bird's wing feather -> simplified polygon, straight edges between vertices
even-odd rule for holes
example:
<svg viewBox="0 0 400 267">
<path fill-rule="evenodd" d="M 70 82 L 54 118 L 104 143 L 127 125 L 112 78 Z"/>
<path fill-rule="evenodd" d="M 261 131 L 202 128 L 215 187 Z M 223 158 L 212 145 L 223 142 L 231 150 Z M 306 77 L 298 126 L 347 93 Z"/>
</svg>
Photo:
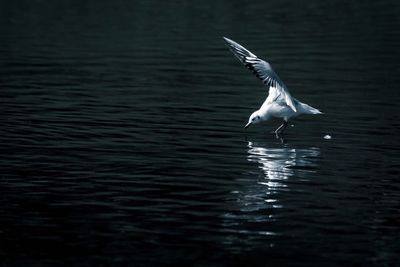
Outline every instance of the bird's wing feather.
<svg viewBox="0 0 400 267">
<path fill-rule="evenodd" d="M 296 112 L 296 108 L 294 102 L 287 88 L 283 82 L 279 77 L 274 71 L 269 63 L 265 61 L 260 59 L 255 55 L 245 48 L 237 43 L 227 38 L 223 37 L 227 44 L 230 49 L 237 58 L 250 70 L 266 85 L 269 86 L 269 94 L 266 101 L 271 102 L 278 98 L 282 98 L 286 103 L 289 106 Z"/>
</svg>

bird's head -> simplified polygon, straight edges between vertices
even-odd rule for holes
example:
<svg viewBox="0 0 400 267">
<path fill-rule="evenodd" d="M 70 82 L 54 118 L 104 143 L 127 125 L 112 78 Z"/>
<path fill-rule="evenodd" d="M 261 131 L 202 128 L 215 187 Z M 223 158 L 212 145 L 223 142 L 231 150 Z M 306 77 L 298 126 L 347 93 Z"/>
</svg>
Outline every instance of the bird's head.
<svg viewBox="0 0 400 267">
<path fill-rule="evenodd" d="M 262 117 L 259 110 L 258 110 L 254 112 L 253 112 L 249 118 L 248 123 L 243 127 L 245 128 L 249 127 L 252 124 L 256 124 L 262 121 Z"/>
</svg>

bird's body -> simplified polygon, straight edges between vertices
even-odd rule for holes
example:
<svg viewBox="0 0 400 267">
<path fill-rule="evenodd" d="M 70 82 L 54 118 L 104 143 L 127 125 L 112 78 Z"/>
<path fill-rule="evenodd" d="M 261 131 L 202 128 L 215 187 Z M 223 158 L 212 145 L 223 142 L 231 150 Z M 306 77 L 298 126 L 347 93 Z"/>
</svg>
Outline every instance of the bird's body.
<svg viewBox="0 0 400 267">
<path fill-rule="evenodd" d="M 322 114 L 319 110 L 299 101 L 291 96 L 286 86 L 274 71 L 269 63 L 260 59 L 255 55 L 237 43 L 229 39 L 224 37 L 224 39 L 230 49 L 239 60 L 269 87 L 269 92 L 267 98 L 259 109 L 251 114 L 248 122 L 245 127 L 246 128 L 250 125 L 271 119 L 272 118 L 279 118 L 284 120 L 283 124 L 274 132 L 279 137 L 283 132 L 287 125 L 288 120 L 303 114 Z"/>
<path fill-rule="evenodd" d="M 303 114 L 320 114 L 320 111 L 304 103 L 303 103 L 292 97 L 292 101 L 297 111 L 295 111 L 283 101 L 276 100 L 271 102 L 268 101 L 268 99 L 263 103 L 259 110 L 263 118 L 271 118 L 271 117 L 283 119 L 285 121 Z"/>
</svg>

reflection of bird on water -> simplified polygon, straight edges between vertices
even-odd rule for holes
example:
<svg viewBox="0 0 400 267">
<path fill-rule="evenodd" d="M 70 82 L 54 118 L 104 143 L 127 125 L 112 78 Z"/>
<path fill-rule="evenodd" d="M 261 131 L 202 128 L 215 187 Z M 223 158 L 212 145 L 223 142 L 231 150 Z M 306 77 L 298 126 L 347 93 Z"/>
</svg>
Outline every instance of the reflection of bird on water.
<svg viewBox="0 0 400 267">
<path fill-rule="evenodd" d="M 319 156 L 320 152 L 319 148 L 314 147 L 301 149 L 285 147 L 279 148 L 268 148 L 256 145 L 251 142 L 248 142 L 248 161 L 258 163 L 260 168 L 264 172 L 266 180 L 259 183 L 268 186 L 268 190 L 274 191 L 279 188 L 284 188 L 288 186 L 283 181 L 295 174 L 302 175 L 299 170 L 306 171 L 313 170 L 316 164 L 314 159 Z"/>
<path fill-rule="evenodd" d="M 240 205 L 242 211 L 254 211 L 259 210 L 281 208 L 282 206 L 279 199 L 279 192 L 288 191 L 292 189 L 288 180 L 298 178 L 305 181 L 311 172 L 315 172 L 318 162 L 318 158 L 320 154 L 320 149 L 315 147 L 305 148 L 279 147 L 269 147 L 253 142 L 248 142 L 247 159 L 249 162 L 256 163 L 258 168 L 262 170 L 262 177 L 253 174 L 260 173 L 252 171 L 248 184 L 239 191 L 235 191 L 237 201 Z M 255 220 L 265 219 L 269 220 L 271 215 L 270 210 L 263 218 L 255 218 Z M 254 180 L 255 176 L 259 179 Z"/>
<path fill-rule="evenodd" d="M 225 222 L 225 226 L 242 233 L 252 232 L 258 235 L 275 235 L 276 233 L 268 222 L 277 221 L 276 213 L 279 209 L 283 208 L 282 196 L 279 192 L 291 190 L 291 185 L 287 180 L 299 177 L 303 180 L 307 179 L 309 172 L 314 172 L 317 166 L 320 153 L 319 148 L 312 147 L 306 148 L 275 147 L 273 148 L 252 142 L 248 142 L 247 151 L 247 160 L 259 166 L 254 168 L 257 170 L 246 174 L 245 185 L 242 184 L 237 191 L 232 191 L 236 204 L 241 212 L 227 212 L 224 214 Z M 257 223 L 257 231 L 254 231 L 254 223 Z M 260 172 L 258 168 L 260 167 L 262 175 L 258 175 Z M 228 239 L 227 244 L 233 242 Z"/>
<path fill-rule="evenodd" d="M 269 94 L 267 98 L 260 108 L 260 109 L 251 114 L 248 122 L 245 127 L 246 128 L 252 124 L 254 124 L 274 118 L 279 118 L 283 119 L 283 124 L 277 128 L 274 132 L 277 138 L 281 137 L 288 124 L 288 120 L 303 114 L 322 114 L 319 110 L 299 101 L 293 97 L 291 95 L 283 82 L 274 71 L 269 63 L 260 59 L 255 55 L 245 48 L 237 43 L 229 39 L 224 37 L 224 39 L 230 49 L 239 60 L 269 87 Z"/>
</svg>

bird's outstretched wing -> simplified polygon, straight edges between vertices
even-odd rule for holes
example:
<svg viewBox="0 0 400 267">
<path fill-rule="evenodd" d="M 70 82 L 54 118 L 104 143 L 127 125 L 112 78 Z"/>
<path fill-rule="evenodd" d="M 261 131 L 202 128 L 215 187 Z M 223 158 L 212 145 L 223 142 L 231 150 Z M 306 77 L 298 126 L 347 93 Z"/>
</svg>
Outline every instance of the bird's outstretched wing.
<svg viewBox="0 0 400 267">
<path fill-rule="evenodd" d="M 260 59 L 255 55 L 245 48 L 237 43 L 225 37 L 223 37 L 227 44 L 230 49 L 237 58 L 262 81 L 265 85 L 269 86 L 269 95 L 267 101 L 271 102 L 278 98 L 282 98 L 286 103 L 289 106 L 296 112 L 296 108 L 294 102 L 286 86 L 279 77 L 274 71 L 269 63 L 265 61 Z"/>
</svg>

